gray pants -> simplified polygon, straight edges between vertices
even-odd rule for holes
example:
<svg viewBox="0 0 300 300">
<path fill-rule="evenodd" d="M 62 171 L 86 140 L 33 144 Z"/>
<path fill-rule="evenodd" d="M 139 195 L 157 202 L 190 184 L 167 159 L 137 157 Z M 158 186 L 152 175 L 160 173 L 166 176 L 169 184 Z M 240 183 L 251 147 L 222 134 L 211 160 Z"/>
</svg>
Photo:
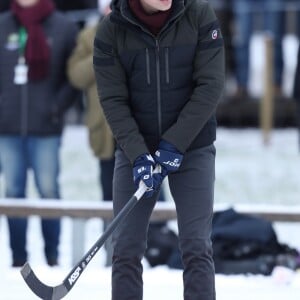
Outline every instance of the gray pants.
<svg viewBox="0 0 300 300">
<path fill-rule="evenodd" d="M 213 211 L 213 203 L 215 172 L 215 148 L 213 144 L 202 148 L 186 152 L 182 164 L 177 172 L 169 175 L 169 187 L 175 202 L 178 219 L 178 227 L 180 248 L 184 267 L 183 275 L 184 295 L 184 300 L 215 300 L 214 266 L 212 256 L 212 248 L 210 236 Z M 113 235 L 114 252 L 112 270 L 112 300 L 141 300 L 143 296 L 142 264 L 141 263 L 146 247 L 149 219 L 157 198 L 157 196 L 150 198 L 145 198 L 141 200 Z M 121 150 L 116 150 L 116 156 L 113 186 L 113 195 L 114 213 L 117 214 L 130 198 L 135 191 L 133 182 L 132 167 L 129 161 Z"/>
</svg>

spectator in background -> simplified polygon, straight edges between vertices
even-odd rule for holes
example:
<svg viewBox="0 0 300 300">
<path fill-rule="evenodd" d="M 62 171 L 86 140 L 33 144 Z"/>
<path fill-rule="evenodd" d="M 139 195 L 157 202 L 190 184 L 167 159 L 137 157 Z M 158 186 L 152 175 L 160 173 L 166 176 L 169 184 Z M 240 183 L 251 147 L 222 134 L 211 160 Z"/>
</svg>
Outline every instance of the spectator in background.
<svg viewBox="0 0 300 300">
<path fill-rule="evenodd" d="M 68 77 L 73 86 L 85 92 L 85 108 L 86 124 L 88 128 L 90 145 L 94 154 L 99 160 L 100 182 L 102 189 L 102 195 L 104 200 L 112 200 L 112 184 L 114 165 L 114 153 L 115 143 L 110 129 L 106 121 L 98 99 L 96 83 L 92 62 L 93 58 L 93 43 L 96 32 L 96 24 L 91 24 L 80 32 L 77 42 L 77 44 L 68 62 Z M 109 6 L 110 2 L 109 0 L 102 0 L 100 6 L 99 4 L 100 15 L 106 15 L 110 10 Z M 110 239 L 105 245 L 108 251 L 106 264 L 110 266 L 111 262 Z"/>
<path fill-rule="evenodd" d="M 297 113 L 296 118 L 297 116 L 297 122 L 299 130 L 299 152 L 300 150 L 300 45 L 298 49 L 297 62 L 294 83 L 293 95 L 296 101 L 297 109 Z M 295 32 L 298 38 L 299 41 L 300 39 L 300 26 L 299 28 L 300 20 L 300 0 L 294 0 L 290 1 L 296 6 L 294 8 L 296 12 L 296 21 Z"/>
<path fill-rule="evenodd" d="M 215 10 L 218 20 L 219 20 L 223 36 L 225 49 L 226 69 L 226 73 L 228 73 L 232 74 L 234 71 L 234 64 L 235 66 L 234 60 L 232 36 L 233 19 L 232 4 L 232 0 L 210 0 Z"/>
<path fill-rule="evenodd" d="M 236 96 L 239 100 L 248 97 L 249 65 L 249 51 L 251 35 L 253 34 L 254 24 L 254 17 L 257 17 L 261 12 L 263 17 L 263 27 L 264 31 L 273 33 L 274 42 L 274 81 L 275 95 L 280 95 L 282 86 L 283 59 L 282 46 L 283 31 L 284 29 L 282 8 L 284 3 L 283 0 L 232 0 L 232 5 L 235 23 L 234 43 L 235 49 L 236 74 L 237 86 L 237 91 Z"/>
<path fill-rule="evenodd" d="M 93 8 L 97 8 L 97 1 L 99 0 L 58 0 L 54 0 L 55 3 L 58 10 L 66 11 L 75 10 L 88 9 Z"/>
<path fill-rule="evenodd" d="M 58 10 L 63 11 L 63 12 L 68 14 L 69 17 L 74 19 L 77 23 L 80 28 L 84 27 L 85 20 L 91 14 L 90 10 L 96 10 L 97 8 L 97 1 L 99 0 L 74 0 L 70 1 L 64 0 L 53 0 L 55 3 Z"/>
<path fill-rule="evenodd" d="M 290 13 L 296 14 L 295 15 L 295 17 L 294 24 L 292 32 L 297 35 L 298 38 L 300 38 L 300 0 L 289 0 L 286 6 L 285 15 L 286 19 L 287 18 L 291 17 Z"/>
<path fill-rule="evenodd" d="M 293 95 L 296 101 L 297 105 L 297 120 L 299 131 L 299 151 L 300 149 L 300 47 L 299 45 L 297 60 L 296 72 L 295 73 L 294 84 Z"/>
<path fill-rule="evenodd" d="M 99 0 L 53 0 L 54 3 L 58 11 L 59 10 L 64 11 L 77 10 L 88 9 L 97 8 L 97 1 Z M 0 12 L 4 11 L 9 9 L 10 3 L 13 0 L 1 0 L 0 3 Z"/>
<path fill-rule="evenodd" d="M 233 19 L 232 4 L 232 0 L 210 0 L 215 10 L 218 21 L 219 20 L 222 33 L 224 41 L 225 51 L 225 59 L 226 81 L 226 92 L 232 95 L 232 91 L 235 86 L 235 58 L 233 46 Z M 226 93 L 225 95 L 224 95 L 226 100 Z"/>
<path fill-rule="evenodd" d="M 5 182 L 5 196 L 11 198 L 26 198 L 26 192 L 27 170 L 32 169 L 36 186 L 41 198 L 60 199 L 60 192 L 58 180 L 60 171 L 59 156 L 64 113 L 74 100 L 78 92 L 69 84 L 65 73 L 67 60 L 74 46 L 78 30 L 76 25 L 57 12 L 52 0 L 13 0 L 9 11 L 0 16 L 0 80 L 0 162 Z M 26 244 L 27 218 L 8 218 L 8 224 L 12 254 L 12 266 L 21 267 L 28 259 Z M 49 266 L 58 265 L 58 251 L 60 232 L 60 219 L 42 219 L 41 223 L 45 256 Z"/>
</svg>

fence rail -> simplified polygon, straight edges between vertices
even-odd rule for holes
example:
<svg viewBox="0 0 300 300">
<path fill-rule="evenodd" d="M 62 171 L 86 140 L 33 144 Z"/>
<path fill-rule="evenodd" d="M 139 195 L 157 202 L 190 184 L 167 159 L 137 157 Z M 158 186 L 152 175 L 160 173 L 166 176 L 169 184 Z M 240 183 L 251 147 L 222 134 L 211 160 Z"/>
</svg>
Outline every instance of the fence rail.
<svg viewBox="0 0 300 300">
<path fill-rule="evenodd" d="M 33 215 L 49 218 L 66 217 L 86 219 L 93 218 L 100 218 L 104 220 L 109 220 L 113 218 L 112 201 L 75 201 L 39 199 L 34 200 L 16 199 L 0 199 L 0 215 L 19 217 L 25 217 Z M 271 221 L 290 222 L 300 222 L 300 206 L 294 205 L 296 206 L 256 204 L 241 204 L 231 205 L 219 203 L 214 206 L 214 211 L 219 211 L 231 207 L 240 213 L 254 215 Z M 171 202 L 157 202 L 152 214 L 151 219 L 153 221 L 164 221 L 176 219 L 176 210 L 174 204 Z"/>
<path fill-rule="evenodd" d="M 112 201 L 103 201 L 99 202 L 93 201 L 77 201 L 34 199 L 36 200 L 16 199 L 0 199 L 0 216 L 5 215 L 11 217 L 20 217 L 39 216 L 47 218 L 71 217 L 73 221 L 72 241 L 72 251 L 71 255 L 73 264 L 77 263 L 84 255 L 85 228 L 86 220 L 90 218 L 100 218 L 103 220 L 111 220 L 113 217 Z M 230 207 L 234 208 L 237 212 L 261 217 L 270 221 L 285 222 L 300 222 L 300 206 L 267 205 L 253 204 L 250 205 L 242 204 L 231 206 L 227 204 L 216 204 L 213 211 L 219 211 L 224 210 Z M 151 221 L 167 221 L 176 219 L 176 210 L 173 202 L 157 202 L 151 217 Z"/>
</svg>

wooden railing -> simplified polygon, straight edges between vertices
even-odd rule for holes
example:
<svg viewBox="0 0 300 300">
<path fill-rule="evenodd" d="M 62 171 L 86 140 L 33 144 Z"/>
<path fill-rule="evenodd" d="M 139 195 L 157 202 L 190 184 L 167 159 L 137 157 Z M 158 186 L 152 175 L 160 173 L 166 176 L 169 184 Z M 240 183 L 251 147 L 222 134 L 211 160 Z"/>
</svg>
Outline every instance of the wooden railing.
<svg viewBox="0 0 300 300">
<path fill-rule="evenodd" d="M 12 217 L 21 217 L 38 216 L 46 218 L 71 217 L 73 221 L 73 231 L 72 262 L 75 264 L 84 254 L 84 248 L 78 246 L 83 244 L 85 233 L 85 221 L 90 218 L 100 218 L 104 220 L 111 220 L 113 217 L 112 201 L 75 201 L 39 199 L 34 200 L 22 199 L 0 199 L 0 216 L 4 215 Z M 300 222 L 300 206 L 253 204 L 248 205 L 244 204 L 231 205 L 225 204 L 216 204 L 214 210 L 219 211 L 232 207 L 239 213 L 248 214 L 263 218 L 273 222 Z M 176 219 L 176 212 L 174 203 L 170 202 L 157 202 L 151 217 L 151 221 L 167 221 Z"/>
</svg>

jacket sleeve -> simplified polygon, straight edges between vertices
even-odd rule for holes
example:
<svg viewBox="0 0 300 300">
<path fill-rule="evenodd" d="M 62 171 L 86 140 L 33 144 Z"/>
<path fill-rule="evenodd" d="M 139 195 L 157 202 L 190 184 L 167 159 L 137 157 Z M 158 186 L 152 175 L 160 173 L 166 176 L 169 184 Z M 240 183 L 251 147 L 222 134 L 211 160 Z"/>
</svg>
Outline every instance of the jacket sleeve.
<svg viewBox="0 0 300 300">
<path fill-rule="evenodd" d="M 99 98 L 108 123 L 118 144 L 132 163 L 141 154 L 149 152 L 143 137 L 140 132 L 137 124 L 132 114 L 128 99 L 129 95 L 126 74 L 120 62 L 117 51 L 116 42 L 117 28 L 109 20 L 109 16 L 104 18 L 98 27 L 94 43 L 94 60 L 93 60 L 96 79 Z"/>
<path fill-rule="evenodd" d="M 72 53 L 68 61 L 67 67 L 67 71 L 68 77 L 72 85 L 77 88 L 82 90 L 86 90 L 89 86 L 93 84 L 95 80 L 95 77 L 93 67 L 93 44 L 95 31 L 94 28 L 87 28 L 80 32 L 77 41 L 75 48 Z"/>
<path fill-rule="evenodd" d="M 198 5 L 195 0 L 197 7 L 190 7 L 194 12 L 198 12 L 196 15 L 198 30 L 198 38 L 197 51 L 194 59 L 193 68 L 193 81 L 195 86 L 193 91 L 189 100 L 180 113 L 175 123 L 163 134 L 162 138 L 175 146 L 180 151 L 184 153 L 207 122 L 216 111 L 217 104 L 223 92 L 225 76 L 223 39 L 217 19 L 213 10 L 207 2 Z"/>
</svg>

